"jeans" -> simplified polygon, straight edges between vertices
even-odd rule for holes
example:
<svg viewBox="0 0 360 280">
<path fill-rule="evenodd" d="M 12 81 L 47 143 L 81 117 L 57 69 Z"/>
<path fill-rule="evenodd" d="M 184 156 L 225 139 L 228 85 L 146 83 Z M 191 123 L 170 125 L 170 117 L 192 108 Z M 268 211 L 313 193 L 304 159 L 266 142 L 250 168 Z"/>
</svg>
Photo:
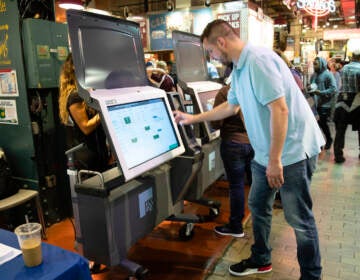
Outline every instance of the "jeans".
<svg viewBox="0 0 360 280">
<path fill-rule="evenodd" d="M 336 131 L 334 143 L 334 153 L 335 159 L 339 159 L 343 157 L 343 151 L 345 144 L 345 138 L 347 126 L 347 123 L 339 122 L 335 122 L 335 127 Z M 360 130 L 358 130 L 358 135 L 359 153 L 359 157 L 360 155 Z"/>
<path fill-rule="evenodd" d="M 317 156 L 283 167 L 284 183 L 280 190 L 285 218 L 289 225 L 294 229 L 297 243 L 297 256 L 300 267 L 301 276 L 301 280 L 320 279 L 321 273 L 321 259 L 320 255 L 318 234 L 312 210 L 312 201 L 310 193 L 310 188 L 311 178 L 316 166 Z M 269 239 L 270 235 L 272 216 L 272 208 L 275 194 L 277 189 L 271 189 L 268 184 L 266 176 L 266 167 L 252 161 L 252 170 L 253 180 L 249 195 L 249 207 L 252 215 L 254 239 L 254 243 L 251 249 L 252 253 L 251 260 L 259 265 L 271 263 L 271 248 Z"/>
<path fill-rule="evenodd" d="M 334 153 L 335 159 L 343 157 L 343 151 L 345 143 L 345 135 L 347 127 L 347 123 L 337 122 L 335 122 L 335 129 L 336 131 L 334 145 Z"/>
<path fill-rule="evenodd" d="M 326 140 L 326 143 L 330 143 L 332 140 L 330 129 L 328 124 L 329 118 L 331 114 L 331 108 L 325 108 L 321 107 L 319 108 L 318 109 L 319 118 L 318 122 L 319 126 L 323 132 L 325 136 Z"/>
<path fill-rule="evenodd" d="M 244 179 L 246 173 L 248 180 L 251 180 L 251 161 L 254 156 L 254 152 L 250 144 L 239 143 L 222 140 L 220 147 L 220 152 L 229 184 L 230 213 L 229 223 L 235 231 L 242 231 L 242 220 L 244 216 Z"/>
</svg>

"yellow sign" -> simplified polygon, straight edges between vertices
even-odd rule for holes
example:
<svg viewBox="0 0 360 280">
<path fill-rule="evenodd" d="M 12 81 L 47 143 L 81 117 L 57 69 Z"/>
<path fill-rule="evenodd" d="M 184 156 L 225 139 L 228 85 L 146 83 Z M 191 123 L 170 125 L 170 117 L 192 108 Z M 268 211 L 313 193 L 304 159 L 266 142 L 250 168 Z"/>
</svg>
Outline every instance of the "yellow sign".
<svg viewBox="0 0 360 280">
<path fill-rule="evenodd" d="M 1 0 L 0 1 L 0 13 L 2 13 L 6 12 L 6 5 L 5 1 Z"/>
<path fill-rule="evenodd" d="M 8 34 L 8 25 L 6 24 L 4 25 L 0 25 L 0 58 L 7 58 L 8 54 Z"/>
</svg>

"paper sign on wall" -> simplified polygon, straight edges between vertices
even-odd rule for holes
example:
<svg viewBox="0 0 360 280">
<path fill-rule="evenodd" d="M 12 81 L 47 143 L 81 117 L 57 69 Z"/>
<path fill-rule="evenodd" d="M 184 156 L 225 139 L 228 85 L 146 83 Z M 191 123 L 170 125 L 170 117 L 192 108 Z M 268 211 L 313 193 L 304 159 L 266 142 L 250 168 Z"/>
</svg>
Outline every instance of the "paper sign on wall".
<svg viewBox="0 0 360 280">
<path fill-rule="evenodd" d="M 0 123 L 7 124 L 18 124 L 18 118 L 16 106 L 16 102 L 15 100 L 11 100 L 3 99 L 4 100 L 0 100 Z"/>
<path fill-rule="evenodd" d="M 17 80 L 16 71 L 11 69 L 0 69 L 0 97 L 19 96 Z"/>
</svg>

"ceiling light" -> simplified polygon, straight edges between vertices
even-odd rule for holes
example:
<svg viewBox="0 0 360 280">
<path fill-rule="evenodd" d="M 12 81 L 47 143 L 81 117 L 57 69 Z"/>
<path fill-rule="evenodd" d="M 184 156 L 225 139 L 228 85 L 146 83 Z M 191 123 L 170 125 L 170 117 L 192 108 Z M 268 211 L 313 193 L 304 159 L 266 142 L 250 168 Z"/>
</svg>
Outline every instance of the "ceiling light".
<svg viewBox="0 0 360 280">
<path fill-rule="evenodd" d="M 72 9 L 83 10 L 84 8 L 84 3 L 80 0 L 60 0 L 58 1 L 58 5 L 60 8 L 67 9 Z"/>
</svg>

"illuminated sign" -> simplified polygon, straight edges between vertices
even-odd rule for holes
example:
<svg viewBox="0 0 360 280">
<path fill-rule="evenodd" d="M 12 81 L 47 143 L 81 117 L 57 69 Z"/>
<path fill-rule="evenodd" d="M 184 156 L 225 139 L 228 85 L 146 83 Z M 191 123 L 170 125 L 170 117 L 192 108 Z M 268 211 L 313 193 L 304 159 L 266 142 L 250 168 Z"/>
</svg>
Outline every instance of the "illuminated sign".
<svg viewBox="0 0 360 280">
<path fill-rule="evenodd" d="M 326 40 L 342 40 L 355 39 L 359 39 L 360 41 L 360 29 L 345 29 L 341 30 L 340 29 L 336 30 L 324 30 L 323 35 L 323 39 Z"/>
<path fill-rule="evenodd" d="M 334 12 L 336 11 L 336 7 L 335 2 L 334 0 L 298 0 L 297 3 L 297 7 L 304 10 L 308 13 L 314 16 L 321 17 Z"/>
</svg>

